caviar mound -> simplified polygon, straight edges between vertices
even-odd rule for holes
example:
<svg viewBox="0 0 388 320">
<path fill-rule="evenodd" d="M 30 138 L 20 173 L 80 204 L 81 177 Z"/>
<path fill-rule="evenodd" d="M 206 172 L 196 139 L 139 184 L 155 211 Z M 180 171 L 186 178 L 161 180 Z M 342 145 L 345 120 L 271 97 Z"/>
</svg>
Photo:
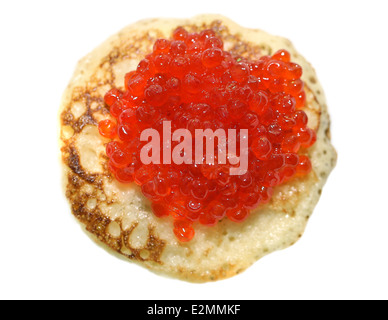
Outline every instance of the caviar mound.
<svg viewBox="0 0 388 320">
<path fill-rule="evenodd" d="M 109 251 L 138 264 L 156 273 L 192 282 L 204 282 L 224 279 L 240 273 L 262 257 L 274 251 L 288 247 L 300 238 L 319 198 L 325 182 L 336 162 L 336 154 L 330 142 L 330 123 L 323 91 L 312 67 L 295 49 L 288 40 L 270 35 L 263 31 L 243 28 L 223 16 L 204 15 L 189 19 L 155 19 L 139 22 L 124 29 L 113 36 L 80 61 L 72 79 L 64 94 L 60 109 L 61 143 L 65 193 L 70 204 L 72 213 L 90 236 Z M 308 115 L 308 127 L 316 132 L 316 143 L 303 154 L 311 160 L 311 173 L 296 177 L 274 188 L 270 201 L 253 210 L 244 222 L 238 223 L 224 218 L 211 228 L 196 221 L 194 238 L 188 242 L 180 242 L 173 231 L 175 222 L 172 216 L 157 217 L 154 212 L 164 213 L 156 203 L 151 206 L 136 183 L 122 184 L 111 174 L 106 147 L 111 139 L 100 136 L 97 123 L 106 120 L 114 120 L 104 100 L 104 96 L 111 87 L 125 93 L 125 76 L 128 70 L 135 70 L 140 61 L 153 51 L 153 45 L 157 39 L 168 39 L 180 25 L 190 33 L 199 33 L 210 28 L 222 39 L 225 51 L 248 60 L 257 60 L 264 56 L 273 56 L 280 48 L 290 52 L 291 60 L 302 67 L 306 102 L 302 110 Z M 106 130 L 115 129 L 106 121 Z M 136 270 L 135 274 L 141 276 L 141 270 Z"/>
<path fill-rule="evenodd" d="M 310 159 L 303 153 L 316 142 L 316 132 L 308 127 L 308 116 L 302 109 L 306 100 L 301 66 L 291 61 L 290 52 L 280 49 L 271 56 L 263 56 L 256 60 L 250 60 L 224 50 L 223 40 L 211 28 L 197 33 L 190 33 L 181 27 L 174 30 L 170 39 L 157 39 L 153 46 L 153 51 L 140 61 L 136 70 L 127 73 L 125 77 L 125 90 L 112 89 L 103 97 L 114 120 L 104 120 L 99 123 L 99 131 L 102 136 L 113 140 L 107 144 L 106 150 L 109 160 L 109 168 L 119 182 L 126 183 L 136 182 L 142 189 L 143 194 L 151 201 L 154 214 L 158 217 L 172 216 L 174 220 L 174 233 L 181 242 L 191 241 L 195 233 L 194 226 L 195 222 L 212 227 L 225 218 L 235 222 L 243 222 L 248 218 L 250 211 L 270 201 L 274 188 L 295 177 L 311 173 Z M 221 164 L 217 161 L 196 163 L 193 155 L 185 164 L 161 164 L 162 154 L 157 157 L 158 164 L 143 164 L 140 158 L 141 151 L 145 144 L 140 138 L 142 130 L 153 129 L 162 137 L 164 133 L 163 124 L 167 120 L 174 130 L 186 129 L 194 136 L 197 129 L 225 130 L 234 129 L 241 134 L 242 129 L 248 130 L 248 171 L 236 176 L 229 174 L 233 164 Z M 213 154 L 217 155 L 219 141 L 214 146 Z M 181 142 L 175 141 L 172 149 Z"/>
</svg>

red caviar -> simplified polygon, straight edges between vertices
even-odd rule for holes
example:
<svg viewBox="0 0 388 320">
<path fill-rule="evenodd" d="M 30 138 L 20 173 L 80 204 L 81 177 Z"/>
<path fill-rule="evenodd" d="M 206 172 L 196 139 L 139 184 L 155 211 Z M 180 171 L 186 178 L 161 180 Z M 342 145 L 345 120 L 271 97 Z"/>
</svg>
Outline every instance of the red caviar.
<svg viewBox="0 0 388 320">
<path fill-rule="evenodd" d="M 308 117 L 301 109 L 305 103 L 304 83 L 301 79 L 302 67 L 290 61 L 291 57 L 287 51 L 281 49 L 272 56 L 264 56 L 254 61 L 234 56 L 223 49 L 223 41 L 213 30 L 206 30 L 199 33 L 190 33 L 180 27 L 173 32 L 172 40 L 160 39 L 155 42 L 153 52 L 145 57 L 135 70 L 125 75 L 125 92 L 114 88 L 106 94 L 105 101 L 116 121 L 104 120 L 98 124 L 101 135 L 112 140 L 107 145 L 106 152 L 109 158 L 109 168 L 119 182 L 126 183 L 134 182 L 140 186 L 144 195 L 151 201 L 154 214 L 160 218 L 170 216 L 174 219 L 174 233 L 181 242 L 190 241 L 195 235 L 194 223 L 213 226 L 225 218 L 235 222 L 241 222 L 247 219 L 251 211 L 271 199 L 273 188 L 296 176 L 306 175 L 312 170 L 311 163 L 303 150 L 312 146 L 316 140 L 316 133 L 307 127 Z M 193 132 L 197 129 L 248 129 L 249 157 L 248 171 L 242 176 L 233 176 L 229 174 L 230 165 L 212 164 L 194 164 L 144 165 L 140 160 L 140 151 L 146 142 L 140 142 L 140 133 L 145 129 L 154 128 L 162 135 L 162 121 L 171 121 L 173 130 L 184 128 Z"/>
</svg>

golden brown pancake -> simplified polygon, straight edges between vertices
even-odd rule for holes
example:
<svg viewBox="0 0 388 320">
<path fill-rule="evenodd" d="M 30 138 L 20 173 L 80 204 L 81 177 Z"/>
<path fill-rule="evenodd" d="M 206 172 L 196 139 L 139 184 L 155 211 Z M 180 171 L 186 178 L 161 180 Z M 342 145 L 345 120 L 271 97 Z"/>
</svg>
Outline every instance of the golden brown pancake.
<svg viewBox="0 0 388 320">
<path fill-rule="evenodd" d="M 292 245 L 302 236 L 307 222 L 321 194 L 323 185 L 336 162 L 336 153 L 330 142 L 330 123 L 324 94 L 313 68 L 294 48 L 289 40 L 262 31 L 243 28 L 223 16 L 204 15 L 189 19 L 156 19 L 141 21 L 129 26 L 110 38 L 79 62 L 73 77 L 64 94 L 60 110 L 61 144 L 65 190 L 72 212 L 93 238 L 108 249 L 144 266 L 155 272 L 192 282 L 203 282 L 224 279 L 240 273 L 262 257 L 272 252 Z M 286 49 L 291 53 L 292 61 L 302 66 L 307 98 L 305 110 L 309 117 L 309 127 L 317 130 L 317 142 L 308 152 L 314 171 L 302 178 L 295 178 L 283 185 L 276 188 L 271 202 L 256 209 L 245 222 L 239 225 L 225 218 L 215 227 L 196 226 L 196 237 L 188 243 L 180 243 L 173 233 L 171 217 L 161 219 L 154 216 L 149 203 L 135 184 L 123 185 L 116 181 L 108 170 L 105 146 L 108 141 L 99 135 L 97 125 L 99 121 L 111 117 L 103 98 L 106 92 L 113 87 L 124 89 L 124 74 L 135 69 L 139 61 L 152 50 L 153 42 L 159 38 L 169 38 L 173 30 L 181 25 L 191 32 L 212 28 L 221 36 L 225 44 L 225 49 L 236 55 L 252 59 L 256 59 L 263 55 L 270 55 L 280 49 Z"/>
</svg>

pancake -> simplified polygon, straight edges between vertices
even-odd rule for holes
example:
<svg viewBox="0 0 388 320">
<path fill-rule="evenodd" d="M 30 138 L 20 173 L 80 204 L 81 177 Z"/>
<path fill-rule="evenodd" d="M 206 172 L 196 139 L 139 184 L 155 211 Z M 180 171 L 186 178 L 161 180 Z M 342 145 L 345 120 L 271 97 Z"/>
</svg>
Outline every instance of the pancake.
<svg viewBox="0 0 388 320">
<path fill-rule="evenodd" d="M 79 62 L 73 77 L 64 93 L 60 109 L 60 134 L 64 189 L 73 214 L 91 237 L 108 250 L 139 264 L 159 274 L 192 282 L 204 282 L 224 279 L 240 273 L 262 257 L 272 252 L 292 245 L 302 236 L 308 220 L 318 201 L 327 178 L 336 163 L 336 153 L 330 142 L 330 122 L 323 90 L 312 67 L 295 49 L 289 40 L 258 30 L 243 28 L 225 17 L 212 15 L 202 15 L 191 19 L 154 19 L 141 21 L 127 27 L 110 38 Z M 275 188 L 271 201 L 255 210 L 246 221 L 240 224 L 224 219 L 214 227 L 196 226 L 196 236 L 191 242 L 179 243 L 173 232 L 173 218 L 157 218 L 152 212 L 149 201 L 142 195 L 140 188 L 133 184 L 120 184 L 109 172 L 105 146 L 110 141 L 100 136 L 97 126 L 99 121 L 111 117 L 103 98 L 106 92 L 113 87 L 124 89 L 124 74 L 135 69 L 140 60 L 151 51 L 155 40 L 159 38 L 170 38 L 172 31 L 179 26 L 184 26 L 190 33 L 212 28 L 224 41 L 225 49 L 236 55 L 251 59 L 257 59 L 263 55 L 270 55 L 282 48 L 290 51 L 292 61 L 302 66 L 307 102 L 304 110 L 309 116 L 309 127 L 317 131 L 317 143 L 307 151 L 314 169 L 309 175 L 291 180 L 285 184 Z"/>
</svg>

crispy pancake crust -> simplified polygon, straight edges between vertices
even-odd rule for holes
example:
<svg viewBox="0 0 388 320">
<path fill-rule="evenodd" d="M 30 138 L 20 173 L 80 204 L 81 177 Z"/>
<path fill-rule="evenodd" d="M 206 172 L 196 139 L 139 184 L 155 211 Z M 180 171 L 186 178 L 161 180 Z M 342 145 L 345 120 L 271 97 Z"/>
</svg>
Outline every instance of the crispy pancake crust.
<svg viewBox="0 0 388 320">
<path fill-rule="evenodd" d="M 192 282 L 203 282 L 223 279 L 240 273 L 266 254 L 292 245 L 301 237 L 307 222 L 321 194 L 323 185 L 336 162 L 336 153 L 330 142 L 330 123 L 323 91 L 311 66 L 294 48 L 287 39 L 267 34 L 263 31 L 243 28 L 223 16 L 203 15 L 188 20 L 166 19 L 156 19 L 141 21 L 127 27 L 109 39 L 79 62 L 73 77 L 64 94 L 60 110 L 61 144 L 65 191 L 74 215 L 96 241 L 108 249 L 159 273 Z M 307 151 L 313 165 L 313 172 L 306 177 L 297 178 L 277 188 L 270 203 L 260 207 L 241 225 L 225 219 L 215 227 L 210 228 L 197 225 L 195 238 L 190 243 L 180 243 L 173 233 L 172 220 L 168 218 L 158 219 L 152 213 L 148 200 L 144 198 L 137 186 L 121 184 L 114 180 L 107 167 L 107 158 L 104 147 L 108 141 L 99 135 L 97 127 L 98 121 L 111 117 L 103 99 L 104 95 L 112 86 L 123 89 L 125 73 L 135 69 L 139 61 L 152 50 L 153 43 L 158 38 L 168 38 L 177 26 L 183 26 L 192 32 L 210 28 L 216 31 L 224 40 L 225 48 L 234 54 L 253 59 L 273 53 L 279 49 L 286 49 L 291 53 L 293 61 L 301 65 L 304 71 L 302 79 L 305 83 L 307 102 L 305 110 L 309 116 L 309 126 L 317 130 L 317 143 Z"/>
</svg>

